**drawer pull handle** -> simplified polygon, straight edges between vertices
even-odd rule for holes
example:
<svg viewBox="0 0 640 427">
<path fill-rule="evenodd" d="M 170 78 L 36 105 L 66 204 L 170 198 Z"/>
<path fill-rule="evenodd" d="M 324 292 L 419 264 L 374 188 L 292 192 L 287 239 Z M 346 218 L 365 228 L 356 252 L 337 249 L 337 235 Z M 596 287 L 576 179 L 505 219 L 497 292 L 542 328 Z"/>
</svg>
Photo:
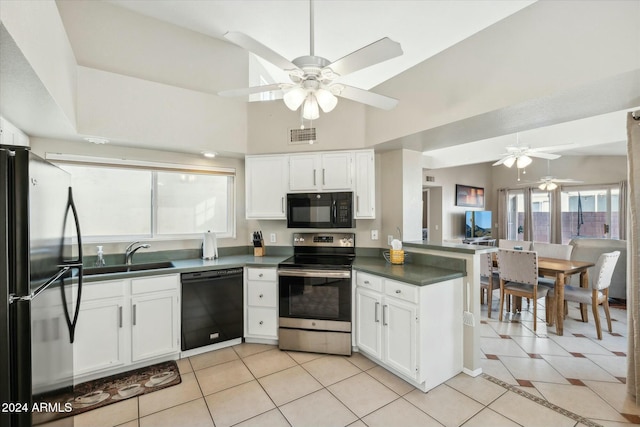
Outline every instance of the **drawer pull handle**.
<svg viewBox="0 0 640 427">
<path fill-rule="evenodd" d="M 259 324 L 262 325 L 263 325 L 263 321 L 260 321 Z"/>
<path fill-rule="evenodd" d="M 263 298 L 263 294 L 261 294 L 260 293 L 259 298 Z"/>
<path fill-rule="evenodd" d="M 399 290 L 398 288 L 395 292 L 396 294 L 400 294 L 401 292 L 400 288 Z"/>
<path fill-rule="evenodd" d="M 260 277 L 262 278 L 263 277 L 263 273 L 260 273 L 259 276 Z"/>
<path fill-rule="evenodd" d="M 365 280 L 364 283 L 365 284 L 367 285 L 371 283 L 367 280 Z"/>
<path fill-rule="evenodd" d="M 375 316 L 374 320 L 375 320 L 376 323 L 379 323 L 378 309 L 380 304 L 379 302 L 375 302 L 374 312 Z"/>
</svg>

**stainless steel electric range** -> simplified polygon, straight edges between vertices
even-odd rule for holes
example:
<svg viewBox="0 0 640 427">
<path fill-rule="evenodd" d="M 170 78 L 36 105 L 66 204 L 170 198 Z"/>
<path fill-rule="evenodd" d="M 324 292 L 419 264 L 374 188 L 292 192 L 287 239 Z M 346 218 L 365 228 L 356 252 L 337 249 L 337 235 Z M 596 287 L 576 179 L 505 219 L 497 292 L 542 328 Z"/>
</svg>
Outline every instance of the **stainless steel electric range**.
<svg viewBox="0 0 640 427">
<path fill-rule="evenodd" d="M 351 355 L 351 312 L 352 300 L 351 268 L 355 254 L 355 235 L 351 233 L 294 233 L 293 239 L 294 255 L 278 265 L 279 287 L 279 349 L 347 355 Z"/>
</svg>

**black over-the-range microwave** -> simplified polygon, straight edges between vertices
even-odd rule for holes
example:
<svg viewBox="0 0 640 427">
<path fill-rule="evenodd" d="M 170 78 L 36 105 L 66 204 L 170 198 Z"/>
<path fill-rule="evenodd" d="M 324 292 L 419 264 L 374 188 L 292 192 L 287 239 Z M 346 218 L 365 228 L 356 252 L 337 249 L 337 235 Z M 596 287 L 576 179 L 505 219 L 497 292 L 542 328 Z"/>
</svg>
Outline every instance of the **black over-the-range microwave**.
<svg viewBox="0 0 640 427">
<path fill-rule="evenodd" d="M 326 192 L 324 193 L 291 193 L 287 194 L 287 228 L 355 228 L 355 221 L 353 217 L 353 192 Z"/>
</svg>

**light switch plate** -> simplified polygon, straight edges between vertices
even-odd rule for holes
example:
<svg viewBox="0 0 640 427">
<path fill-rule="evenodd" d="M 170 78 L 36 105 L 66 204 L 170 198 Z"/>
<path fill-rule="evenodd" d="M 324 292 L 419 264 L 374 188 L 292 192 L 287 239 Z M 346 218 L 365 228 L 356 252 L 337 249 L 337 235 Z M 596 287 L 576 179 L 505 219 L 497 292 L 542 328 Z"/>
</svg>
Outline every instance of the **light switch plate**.
<svg viewBox="0 0 640 427">
<path fill-rule="evenodd" d="M 378 230 L 371 230 L 371 240 L 378 240 L 379 236 L 378 238 Z"/>
<path fill-rule="evenodd" d="M 276 243 L 276 233 L 271 233 L 270 236 L 270 243 Z"/>
</svg>

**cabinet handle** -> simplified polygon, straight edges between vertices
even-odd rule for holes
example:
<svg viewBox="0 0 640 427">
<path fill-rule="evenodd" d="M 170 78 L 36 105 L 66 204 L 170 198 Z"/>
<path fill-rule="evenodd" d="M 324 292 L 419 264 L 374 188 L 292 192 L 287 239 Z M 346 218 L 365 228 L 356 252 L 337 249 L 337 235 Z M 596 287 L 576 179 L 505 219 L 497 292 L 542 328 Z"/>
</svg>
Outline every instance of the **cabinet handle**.
<svg viewBox="0 0 640 427">
<path fill-rule="evenodd" d="M 262 299 L 263 298 L 263 294 L 260 294 L 259 297 L 260 298 Z"/>
<path fill-rule="evenodd" d="M 365 280 L 364 283 L 365 284 L 367 285 L 371 283 L 367 280 Z"/>
<path fill-rule="evenodd" d="M 136 304 L 133 305 L 132 322 L 133 326 L 137 325 L 136 324 L 136 319 L 137 315 Z"/>
<path fill-rule="evenodd" d="M 376 323 L 379 323 L 378 309 L 380 304 L 379 302 L 375 302 L 375 319 L 374 319 Z"/>
<path fill-rule="evenodd" d="M 284 201 L 284 197 L 281 197 L 281 207 L 282 213 L 285 213 Z"/>
<path fill-rule="evenodd" d="M 356 200 L 356 212 L 359 213 L 360 211 L 360 205 L 359 201 L 360 199 L 358 194 L 356 197 L 357 202 Z"/>
<path fill-rule="evenodd" d="M 259 276 L 261 279 L 263 277 L 263 273 L 260 273 Z"/>
<path fill-rule="evenodd" d="M 382 310 L 383 318 L 383 326 L 387 326 L 388 324 L 388 323 L 386 319 L 386 315 L 385 308 L 389 308 L 388 307 L 387 305 L 384 305 Z"/>
<path fill-rule="evenodd" d="M 395 292 L 396 294 L 400 294 L 401 292 L 400 288 L 399 290 L 398 288 Z"/>
<path fill-rule="evenodd" d="M 313 169 L 313 184 L 315 187 L 316 183 L 316 169 Z"/>
<path fill-rule="evenodd" d="M 263 325 L 263 321 L 260 321 L 259 324 L 262 325 Z"/>
<path fill-rule="evenodd" d="M 119 328 L 122 328 L 123 326 L 123 308 L 124 307 L 120 306 L 118 308 L 118 315 L 119 321 L 118 319 Z"/>
<path fill-rule="evenodd" d="M 325 185 L 325 170 L 323 167 L 322 178 L 322 184 Z"/>
</svg>

